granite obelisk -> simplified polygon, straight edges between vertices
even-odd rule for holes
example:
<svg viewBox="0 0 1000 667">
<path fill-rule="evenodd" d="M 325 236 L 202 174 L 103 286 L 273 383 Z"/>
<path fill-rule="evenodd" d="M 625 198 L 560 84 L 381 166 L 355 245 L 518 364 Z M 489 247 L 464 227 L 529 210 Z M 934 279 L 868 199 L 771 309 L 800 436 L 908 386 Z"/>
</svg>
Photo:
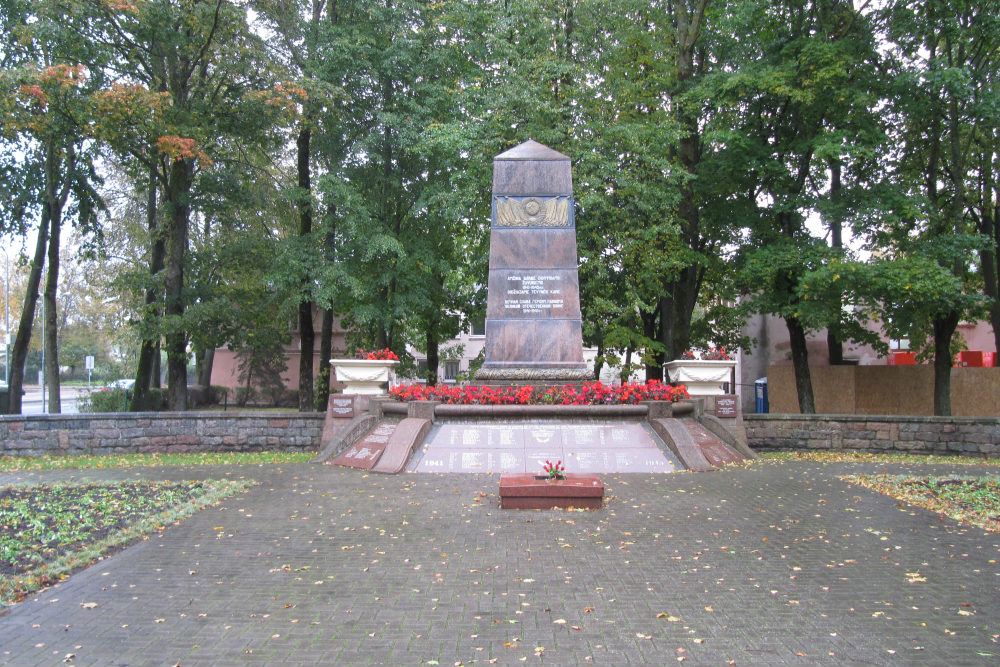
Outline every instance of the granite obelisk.
<svg viewBox="0 0 1000 667">
<path fill-rule="evenodd" d="M 494 170 L 486 327 L 485 362 L 475 376 L 478 381 L 496 384 L 515 384 L 581 382 L 594 378 L 583 360 L 577 252 L 570 158 L 537 142 L 530 140 L 494 157 Z"/>
</svg>

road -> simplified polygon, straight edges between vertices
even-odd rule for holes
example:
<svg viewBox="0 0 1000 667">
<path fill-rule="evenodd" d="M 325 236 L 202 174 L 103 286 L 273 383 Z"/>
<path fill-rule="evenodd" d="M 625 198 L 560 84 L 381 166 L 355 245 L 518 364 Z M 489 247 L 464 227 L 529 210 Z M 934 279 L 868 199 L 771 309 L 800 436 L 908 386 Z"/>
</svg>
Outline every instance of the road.
<svg viewBox="0 0 1000 667">
<path fill-rule="evenodd" d="M 22 414 L 29 415 L 44 414 L 41 388 L 37 385 L 26 385 L 24 394 L 22 398 Z M 74 414 L 78 413 L 77 397 L 87 394 L 87 387 L 70 386 L 72 387 L 61 387 L 61 413 L 66 414 Z M 47 398 L 46 399 L 46 413 L 49 406 Z M 97 389 L 99 385 L 94 384 L 92 389 Z"/>
</svg>

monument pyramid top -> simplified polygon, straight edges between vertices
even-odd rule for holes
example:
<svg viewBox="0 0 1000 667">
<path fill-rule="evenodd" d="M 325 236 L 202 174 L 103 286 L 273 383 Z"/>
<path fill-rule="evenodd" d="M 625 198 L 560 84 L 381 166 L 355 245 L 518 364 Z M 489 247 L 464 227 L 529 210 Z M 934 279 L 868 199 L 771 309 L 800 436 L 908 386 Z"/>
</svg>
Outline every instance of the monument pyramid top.
<svg viewBox="0 0 1000 667">
<path fill-rule="evenodd" d="M 498 155 L 493 159 L 506 161 L 519 160 L 544 161 L 570 161 L 569 157 L 536 141 L 529 139 L 529 140 Z"/>
</svg>

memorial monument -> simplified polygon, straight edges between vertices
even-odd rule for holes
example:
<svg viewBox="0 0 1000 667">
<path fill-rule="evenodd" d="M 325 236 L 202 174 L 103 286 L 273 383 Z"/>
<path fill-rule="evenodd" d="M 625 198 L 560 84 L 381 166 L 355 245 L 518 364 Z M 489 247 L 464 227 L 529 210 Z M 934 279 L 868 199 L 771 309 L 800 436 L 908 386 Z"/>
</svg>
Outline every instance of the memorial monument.
<svg viewBox="0 0 1000 667">
<path fill-rule="evenodd" d="M 492 204 L 485 353 L 485 361 L 474 379 L 487 384 L 551 384 L 592 380 L 593 376 L 583 360 L 582 330 L 571 165 L 569 157 L 530 139 L 495 157 Z"/>
</svg>

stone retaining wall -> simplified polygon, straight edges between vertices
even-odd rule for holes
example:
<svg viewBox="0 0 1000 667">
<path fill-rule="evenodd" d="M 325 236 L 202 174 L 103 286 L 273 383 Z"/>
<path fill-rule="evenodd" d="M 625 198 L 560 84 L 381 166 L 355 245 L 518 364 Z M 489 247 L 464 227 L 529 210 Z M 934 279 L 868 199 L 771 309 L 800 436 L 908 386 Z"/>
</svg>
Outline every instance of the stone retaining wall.
<svg viewBox="0 0 1000 667">
<path fill-rule="evenodd" d="M 0 416 L 0 455 L 29 456 L 49 454 L 109 454 L 276 450 L 289 451 L 316 451 L 319 447 L 324 421 L 324 413 L 227 412 L 105 413 L 72 415 Z"/>
<path fill-rule="evenodd" d="M 936 454 L 960 454 L 993 458 L 1000 456 L 1000 418 L 843 415 L 799 415 L 755 414 L 744 416 L 748 442 L 754 449 L 809 449 L 891 451 Z"/>
</svg>

